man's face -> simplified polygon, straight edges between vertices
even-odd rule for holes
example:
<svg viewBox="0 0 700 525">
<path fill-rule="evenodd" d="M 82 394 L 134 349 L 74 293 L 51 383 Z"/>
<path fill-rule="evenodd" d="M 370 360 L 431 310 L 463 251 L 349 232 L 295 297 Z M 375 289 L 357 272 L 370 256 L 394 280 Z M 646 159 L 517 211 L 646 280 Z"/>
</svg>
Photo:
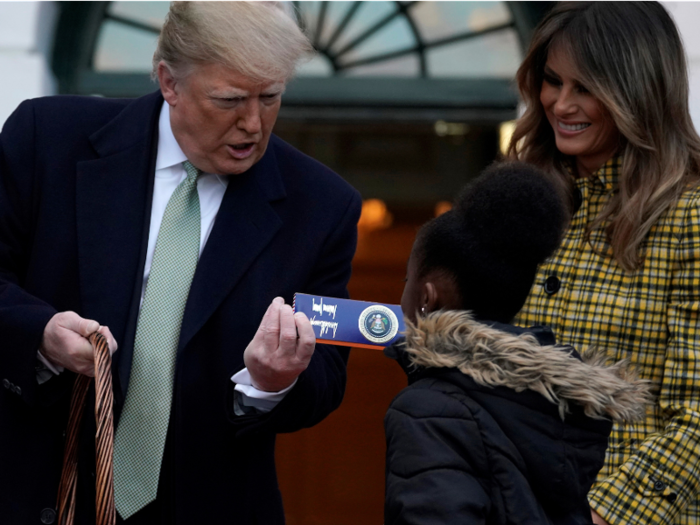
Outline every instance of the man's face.
<svg viewBox="0 0 700 525">
<path fill-rule="evenodd" d="M 171 126 L 176 140 L 187 157 L 195 166 L 204 171 L 221 175 L 238 174 L 245 172 L 261 159 L 265 152 L 280 106 L 285 85 L 283 81 L 260 84 L 222 65 L 213 63 L 197 65 L 185 79 L 177 80 L 173 77 L 165 64 L 161 63 L 157 70 L 163 95 L 170 106 Z"/>
</svg>

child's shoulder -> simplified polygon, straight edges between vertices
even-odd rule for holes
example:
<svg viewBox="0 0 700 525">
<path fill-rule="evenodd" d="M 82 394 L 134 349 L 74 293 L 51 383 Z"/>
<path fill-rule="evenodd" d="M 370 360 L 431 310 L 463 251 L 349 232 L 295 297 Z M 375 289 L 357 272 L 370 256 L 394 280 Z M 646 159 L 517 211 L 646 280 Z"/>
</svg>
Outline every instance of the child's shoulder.
<svg viewBox="0 0 700 525">
<path fill-rule="evenodd" d="M 473 418 L 473 412 L 476 408 L 475 403 L 464 389 L 455 383 L 445 378 L 445 374 L 432 374 L 428 373 L 404 389 L 395 397 L 388 410 L 395 410 L 412 417 L 419 418 L 434 417 Z M 451 371 L 457 374 L 462 374 L 455 370 Z"/>
</svg>

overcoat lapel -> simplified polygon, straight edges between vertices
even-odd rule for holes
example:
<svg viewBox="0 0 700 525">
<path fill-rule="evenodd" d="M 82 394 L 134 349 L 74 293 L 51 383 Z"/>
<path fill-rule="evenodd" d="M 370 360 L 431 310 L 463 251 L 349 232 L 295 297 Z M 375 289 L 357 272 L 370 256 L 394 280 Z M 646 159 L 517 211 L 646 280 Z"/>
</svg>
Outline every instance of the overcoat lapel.
<svg viewBox="0 0 700 525">
<path fill-rule="evenodd" d="M 80 283 L 84 315 L 108 326 L 124 351 L 131 341 L 125 341 L 130 318 L 133 313 L 136 286 L 140 286 L 143 270 L 152 197 L 157 135 L 157 121 L 162 100 L 158 92 L 136 100 L 127 106 L 117 117 L 90 138 L 99 158 L 78 163 L 76 206 Z"/>
<path fill-rule="evenodd" d="M 230 180 L 211 233 L 196 269 L 183 318 L 178 351 L 183 349 L 245 274 L 247 270 L 273 238 L 282 225 L 282 221 L 271 205 L 271 201 L 283 198 L 285 193 L 273 147 L 274 136 L 266 153 L 260 161 L 244 174 L 230 176 Z"/>
</svg>

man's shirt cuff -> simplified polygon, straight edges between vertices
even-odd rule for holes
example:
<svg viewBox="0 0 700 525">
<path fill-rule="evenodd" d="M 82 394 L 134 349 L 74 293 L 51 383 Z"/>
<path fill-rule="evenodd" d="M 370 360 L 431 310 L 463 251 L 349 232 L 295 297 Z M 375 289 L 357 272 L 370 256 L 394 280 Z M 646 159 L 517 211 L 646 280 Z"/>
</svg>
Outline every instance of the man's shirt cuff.
<svg viewBox="0 0 700 525">
<path fill-rule="evenodd" d="M 250 412 L 251 408 L 260 413 L 266 413 L 274 409 L 277 405 L 295 385 L 298 379 L 293 382 L 290 386 L 278 392 L 270 392 L 262 391 L 254 387 L 252 383 L 252 379 L 247 369 L 245 367 L 230 378 L 235 384 L 234 407 L 234 412 L 238 415 L 243 415 Z"/>
<path fill-rule="evenodd" d="M 36 379 L 38 384 L 41 385 L 56 375 L 58 375 L 65 370 L 62 366 L 52 364 L 38 349 L 37 354 L 37 358 L 39 362 L 35 369 L 36 371 Z"/>
</svg>

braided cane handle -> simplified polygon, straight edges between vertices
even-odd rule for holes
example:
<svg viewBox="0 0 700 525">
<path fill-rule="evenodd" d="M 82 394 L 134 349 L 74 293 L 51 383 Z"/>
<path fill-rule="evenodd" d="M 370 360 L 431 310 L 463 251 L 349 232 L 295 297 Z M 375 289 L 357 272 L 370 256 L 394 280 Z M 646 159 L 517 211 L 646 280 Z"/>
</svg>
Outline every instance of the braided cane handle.
<svg viewBox="0 0 700 525">
<path fill-rule="evenodd" d="M 95 331 L 88 339 L 93 346 L 95 358 L 95 415 L 97 428 L 96 435 L 96 525 L 114 525 L 116 521 L 113 481 L 113 449 L 114 441 L 112 381 L 111 374 L 111 355 L 105 337 Z M 62 472 L 57 501 L 59 525 L 72 525 L 74 520 L 77 479 L 77 465 L 78 435 L 86 398 L 91 379 L 79 374 L 74 385 L 67 432 Z"/>
</svg>

